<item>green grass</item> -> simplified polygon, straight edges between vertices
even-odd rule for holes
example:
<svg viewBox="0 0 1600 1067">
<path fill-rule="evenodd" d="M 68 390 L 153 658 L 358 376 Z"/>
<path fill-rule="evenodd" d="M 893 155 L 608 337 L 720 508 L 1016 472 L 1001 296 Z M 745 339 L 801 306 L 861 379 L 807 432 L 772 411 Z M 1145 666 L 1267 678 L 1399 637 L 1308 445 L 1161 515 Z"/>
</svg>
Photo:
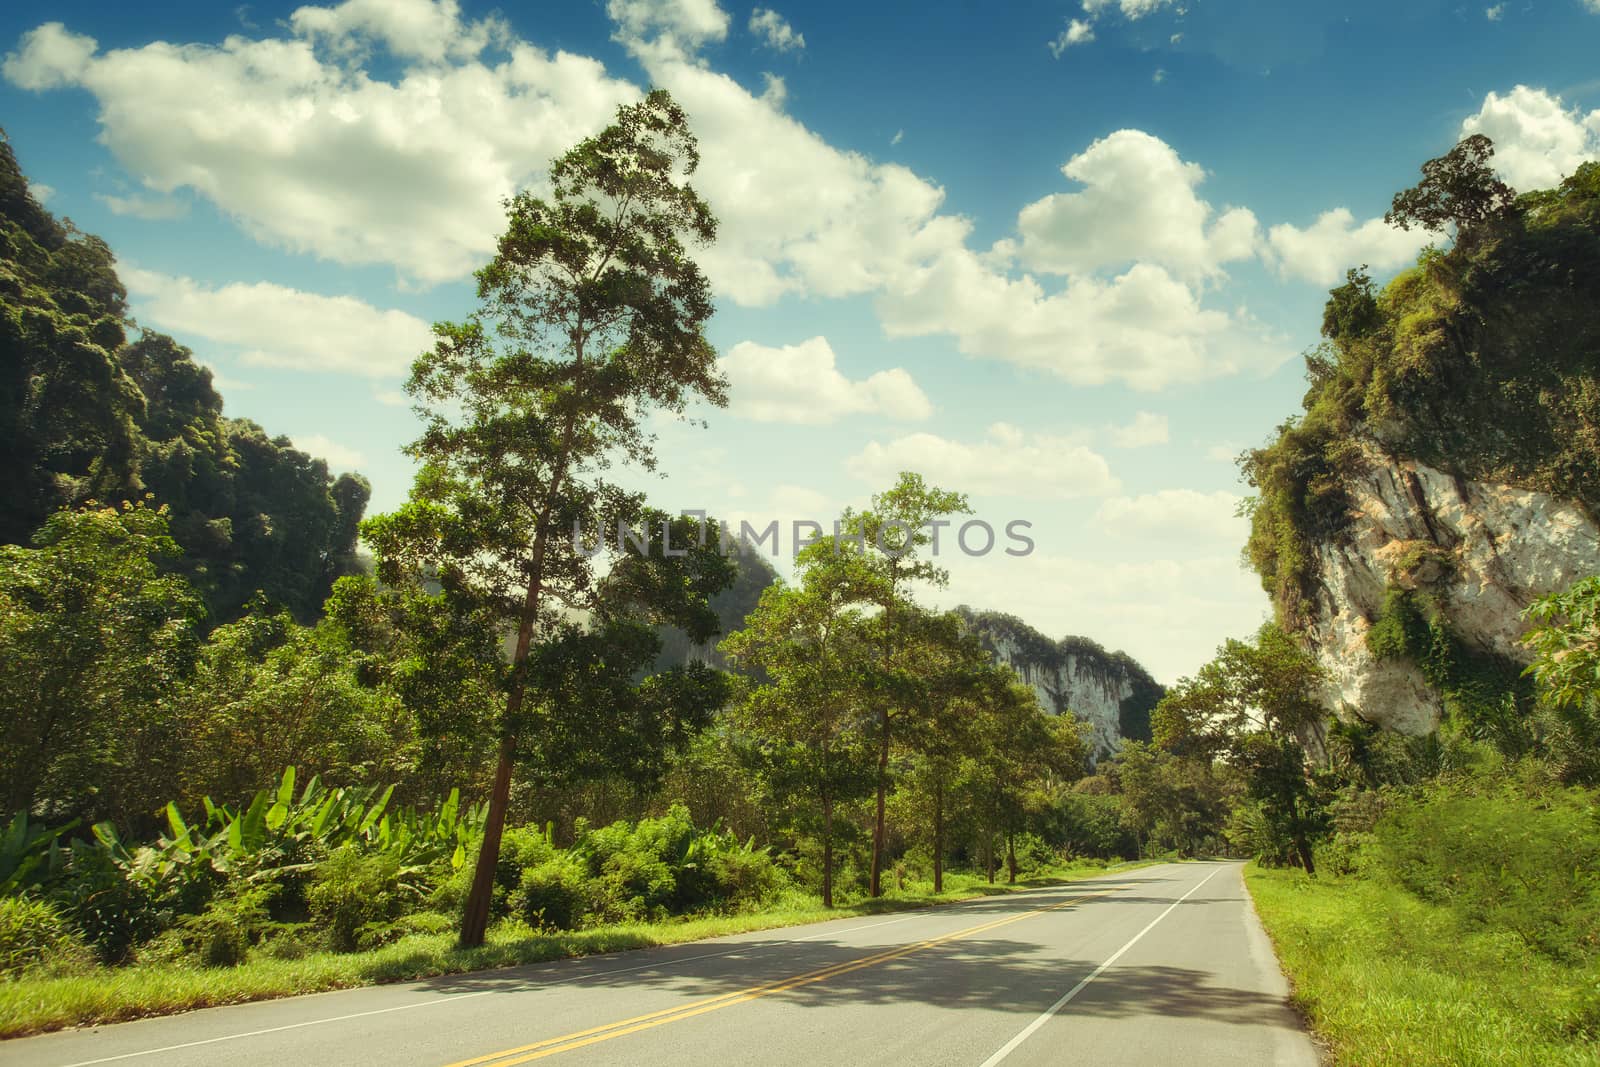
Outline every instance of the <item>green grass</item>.
<svg viewBox="0 0 1600 1067">
<path fill-rule="evenodd" d="M 144 965 L 97 969 L 80 975 L 0 981 L 0 1039 L 74 1026 L 101 1024 L 220 1005 L 680 943 L 778 927 L 917 908 L 1086 878 L 1138 864 L 1114 866 L 1066 868 L 1023 879 L 1014 886 L 987 884 L 981 876 L 957 873 L 946 875 L 946 892 L 937 896 L 916 886 L 890 890 L 885 896 L 825 910 L 816 899 L 794 893 L 774 907 L 755 912 L 603 927 L 562 933 L 531 933 L 523 925 L 503 924 L 491 929 L 486 945 L 469 951 L 457 948 L 453 935 L 414 935 L 374 951 L 349 954 L 318 952 L 293 960 L 256 956 L 238 967 L 223 968 L 171 965 Z"/>
<path fill-rule="evenodd" d="M 1296 1001 L 1340 1065 L 1415 1067 L 1430 1065 L 1596 1065 L 1600 1060 L 1600 963 L 1565 967 L 1533 952 L 1510 933 L 1481 928 L 1464 930 L 1447 910 L 1420 901 L 1403 891 L 1364 879 L 1325 877 L 1312 881 L 1299 871 L 1264 870 L 1250 864 L 1245 878 L 1294 988 Z"/>
</svg>

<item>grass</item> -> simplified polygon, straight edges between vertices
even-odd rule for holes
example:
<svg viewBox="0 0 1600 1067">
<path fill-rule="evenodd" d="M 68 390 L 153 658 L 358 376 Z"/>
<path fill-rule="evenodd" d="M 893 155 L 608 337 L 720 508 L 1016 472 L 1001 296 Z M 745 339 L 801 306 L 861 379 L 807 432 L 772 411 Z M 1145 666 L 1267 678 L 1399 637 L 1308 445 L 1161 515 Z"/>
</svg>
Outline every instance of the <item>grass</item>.
<svg viewBox="0 0 1600 1067">
<path fill-rule="evenodd" d="M 1536 954 L 1508 931 L 1464 928 L 1447 910 L 1421 901 L 1399 889 L 1357 878 L 1320 877 L 1314 882 L 1298 871 L 1264 870 L 1250 864 L 1245 878 L 1294 988 L 1297 1004 L 1330 1048 L 1335 1064 L 1367 1067 L 1600 1065 L 1600 960 L 1568 967 Z"/>
<path fill-rule="evenodd" d="M 451 934 L 415 935 L 367 953 L 316 952 L 295 960 L 255 956 L 237 967 L 217 968 L 165 964 L 93 969 L 90 973 L 61 977 L 26 977 L 0 983 L 0 1038 L 10 1038 L 75 1026 L 103 1024 L 206 1007 L 674 944 L 773 928 L 918 908 L 1082 879 L 1138 864 L 1112 867 L 1079 867 L 1054 870 L 1023 879 L 1014 886 L 988 884 L 980 875 L 947 874 L 945 892 L 937 895 L 916 886 L 891 890 L 884 896 L 826 910 L 813 898 L 795 893 L 763 911 L 611 926 L 560 933 L 536 933 L 519 924 L 497 924 L 481 948 L 461 950 Z"/>
</svg>

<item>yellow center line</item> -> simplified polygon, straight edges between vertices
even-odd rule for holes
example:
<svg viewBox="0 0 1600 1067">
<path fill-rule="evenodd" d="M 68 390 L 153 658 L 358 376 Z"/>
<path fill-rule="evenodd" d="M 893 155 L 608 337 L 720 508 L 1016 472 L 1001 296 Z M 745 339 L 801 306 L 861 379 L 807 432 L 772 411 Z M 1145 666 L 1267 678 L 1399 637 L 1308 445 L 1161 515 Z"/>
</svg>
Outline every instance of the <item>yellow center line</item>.
<svg viewBox="0 0 1600 1067">
<path fill-rule="evenodd" d="M 1124 887 L 1114 887 L 1096 893 L 1073 896 L 1066 900 L 915 943 L 886 950 L 853 960 L 747 988 L 521 1046 L 451 1063 L 446 1067 L 473 1067 L 493 1063 L 495 1067 L 510 1067 L 692 1017 L 839 976 L 1085 901 L 1108 895 Z"/>
</svg>

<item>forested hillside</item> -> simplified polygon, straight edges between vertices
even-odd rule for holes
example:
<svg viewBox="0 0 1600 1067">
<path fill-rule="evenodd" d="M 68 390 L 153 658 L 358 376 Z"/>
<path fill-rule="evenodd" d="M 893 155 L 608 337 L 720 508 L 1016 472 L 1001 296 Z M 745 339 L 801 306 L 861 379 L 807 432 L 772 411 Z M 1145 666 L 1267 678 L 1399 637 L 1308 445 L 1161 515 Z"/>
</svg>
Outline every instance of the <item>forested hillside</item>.
<svg viewBox="0 0 1600 1067">
<path fill-rule="evenodd" d="M 139 327 L 130 315 L 111 251 L 104 242 L 51 215 L 32 195 L 8 140 L 0 132 L 0 350 L 4 356 L 0 395 L 0 543 L 24 544 L 55 509 L 84 503 L 147 499 L 169 509 L 171 534 L 183 552 L 178 567 L 202 592 L 212 624 L 233 620 L 257 590 L 304 622 L 315 618 L 335 579 L 356 572 L 356 539 L 370 488 L 358 474 L 331 476 L 324 461 L 307 455 L 250 421 L 226 418 L 210 372 L 171 338 Z"/>
</svg>

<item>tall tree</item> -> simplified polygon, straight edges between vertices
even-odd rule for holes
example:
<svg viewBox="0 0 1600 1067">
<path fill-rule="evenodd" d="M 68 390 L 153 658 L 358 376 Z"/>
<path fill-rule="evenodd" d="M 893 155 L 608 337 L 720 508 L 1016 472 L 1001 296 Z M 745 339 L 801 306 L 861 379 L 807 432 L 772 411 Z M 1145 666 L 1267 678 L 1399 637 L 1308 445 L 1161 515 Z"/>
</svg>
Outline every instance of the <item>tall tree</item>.
<svg viewBox="0 0 1600 1067">
<path fill-rule="evenodd" d="M 738 711 L 741 723 L 764 744 L 769 778 L 778 793 L 808 795 L 805 819 L 822 843 L 822 887 L 824 906 L 833 907 L 837 809 L 841 803 L 867 795 L 873 781 L 865 727 L 869 713 L 865 674 L 875 652 L 855 600 L 865 575 L 859 557 L 838 559 L 832 538 L 804 548 L 797 558 L 798 585 L 770 585 L 742 629 L 730 635 L 720 647 L 749 676 Z"/>
<path fill-rule="evenodd" d="M 835 539 L 838 560 L 861 565 L 855 593 L 860 602 L 877 610 L 870 622 L 878 654 L 871 695 L 877 764 L 869 891 L 874 898 L 882 893 L 881 875 L 886 843 L 886 799 L 890 784 L 890 757 L 900 726 L 918 712 L 915 665 L 908 658 L 909 634 L 916 624 L 913 591 L 919 586 L 941 588 L 948 582 L 948 572 L 927 557 L 937 553 L 940 528 L 951 524 L 946 516 L 969 513 L 966 495 L 928 485 L 918 473 L 902 472 L 893 488 L 873 496 L 871 509 L 858 513 L 847 510 L 841 520 L 843 535 Z"/>
<path fill-rule="evenodd" d="M 1321 667 L 1280 628 L 1270 623 L 1262 627 L 1253 642 L 1231 640 L 1192 678 L 1182 679 L 1159 704 L 1154 715 L 1155 743 L 1179 755 L 1207 758 L 1225 757 L 1244 774 L 1251 795 L 1262 802 L 1277 830 L 1290 841 L 1305 871 L 1314 874 L 1313 839 L 1321 831 L 1325 813 L 1301 740 L 1318 727 L 1327 714 L 1316 693 L 1322 679 Z"/>
<path fill-rule="evenodd" d="M 515 631 L 486 833 L 463 917 L 460 941 L 468 946 L 482 943 L 512 776 L 521 741 L 536 741 L 551 708 L 561 706 L 563 670 L 585 656 L 594 656 L 612 693 L 627 680 L 612 669 L 646 646 L 616 597 L 587 629 L 562 612 L 598 608 L 597 564 L 577 542 L 580 529 L 593 539 L 645 518 L 641 499 L 604 479 L 604 471 L 619 459 L 654 469 L 653 439 L 644 428 L 651 409 L 680 414 L 696 398 L 724 405 L 726 388 L 703 330 L 713 311 L 709 284 L 685 246 L 710 243 L 717 228 L 710 209 L 687 182 L 699 159 L 684 112 L 660 89 L 637 104 L 620 108 L 614 123 L 555 160 L 550 171 L 551 200 L 521 192 L 508 203 L 508 224 L 492 261 L 477 273 L 480 308 L 468 322 L 436 324 L 436 347 L 416 360 L 408 385 L 427 426 L 409 451 L 422 465 L 406 506 L 363 527 L 388 581 L 434 573 L 449 595 L 482 602 Z M 707 582 L 638 583 L 641 598 L 681 600 L 668 619 L 701 641 L 707 636 L 705 597 L 732 577 L 725 566 Z M 653 564 L 680 570 L 690 558 L 662 553 L 657 535 Z M 663 698 L 674 688 L 670 679 L 653 686 Z M 628 649 L 605 659 L 618 641 Z M 540 676 L 547 688 L 529 692 Z"/>
<path fill-rule="evenodd" d="M 1515 192 L 1497 177 L 1489 162 L 1495 153 L 1492 141 L 1484 134 L 1474 134 L 1463 139 L 1445 155 L 1428 161 L 1422 165 L 1423 180 L 1415 186 L 1396 194 L 1384 221 L 1408 230 L 1414 225 L 1426 231 L 1439 232 L 1451 225 L 1455 225 L 1458 242 L 1470 241 L 1483 226 L 1510 215 L 1514 211 Z"/>
</svg>

